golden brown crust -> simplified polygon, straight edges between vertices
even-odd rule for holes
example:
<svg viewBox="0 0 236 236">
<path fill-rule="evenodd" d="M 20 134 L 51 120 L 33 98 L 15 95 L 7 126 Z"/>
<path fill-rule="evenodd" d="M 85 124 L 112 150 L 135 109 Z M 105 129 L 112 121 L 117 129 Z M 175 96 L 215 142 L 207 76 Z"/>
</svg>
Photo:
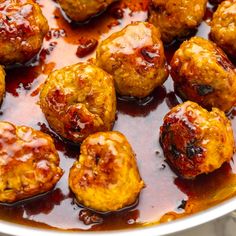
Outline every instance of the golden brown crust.
<svg viewBox="0 0 236 236">
<path fill-rule="evenodd" d="M 80 63 L 75 65 L 69 66 L 55 71 L 50 74 L 42 90 L 40 97 L 40 105 L 52 129 L 53 129 L 64 138 L 76 143 L 80 143 L 90 134 L 100 131 L 110 131 L 115 120 L 116 106 L 116 98 L 113 80 L 111 76 L 101 69 L 94 65 L 87 63 Z"/>
<path fill-rule="evenodd" d="M 229 111 L 236 103 L 236 75 L 235 68 L 222 50 L 213 43 L 205 39 L 198 37 L 193 37 L 188 41 L 184 42 L 174 55 L 171 62 L 171 73 L 175 84 L 175 88 L 179 95 L 184 99 L 193 101 L 208 109 L 213 107 L 217 107 L 224 111 Z"/>
<path fill-rule="evenodd" d="M 39 131 L 37 131 L 29 127 L 21 126 L 15 126 L 7 122 L 0 122 L 0 202 L 10 203 L 44 193 L 52 189 L 62 176 L 63 172 L 59 165 L 60 160 L 51 138 L 51 137 Z"/>
<path fill-rule="evenodd" d="M 29 60 L 38 53 L 42 45 L 43 39 L 47 32 L 49 27 L 46 19 L 43 15 L 41 10 L 38 4 L 31 0 L 0 0 L 0 45 L 1 49 L 0 54 L 0 63 L 4 64 L 23 63 Z"/>
<path fill-rule="evenodd" d="M 168 76 L 168 71 L 165 58 L 163 45 L 160 39 L 160 34 L 157 28 L 148 23 L 140 22 L 136 22 L 129 25 L 119 32 L 113 34 L 101 43 L 97 50 L 97 65 L 109 73 L 113 75 L 117 92 L 121 95 L 138 97 L 142 98 L 147 96 L 158 86 L 164 83 Z"/>
<path fill-rule="evenodd" d="M 213 18 L 211 24 L 211 30 L 210 35 L 212 40 L 228 54 L 234 57 L 236 57 L 236 1 L 230 0 L 226 0 L 228 1 L 223 1 L 218 7 L 213 16 Z"/>
<path fill-rule="evenodd" d="M 162 38 L 163 42 L 168 43 L 172 42 L 175 38 L 182 38 L 188 36 L 191 30 L 195 29 L 201 22 L 205 13 L 206 8 L 207 0 L 152 0 L 152 4 L 150 8 L 149 17 L 148 21 L 156 26 L 160 28 Z"/>
<path fill-rule="evenodd" d="M 193 178 L 201 174 L 211 172 L 221 167 L 224 162 L 229 162 L 233 156 L 235 144 L 234 143 L 233 131 L 231 125 L 231 123 L 227 118 L 223 112 L 214 107 L 210 113 L 197 104 L 189 101 L 175 107 L 165 116 L 163 125 L 160 129 L 160 140 L 165 156 L 169 162 L 183 178 Z"/>
<path fill-rule="evenodd" d="M 87 20 L 93 16 L 105 10 L 109 5 L 117 0 L 69 0 L 57 0 L 60 5 L 65 12 L 73 21 L 82 22 Z"/>
<path fill-rule="evenodd" d="M 3 98 L 5 94 L 5 78 L 6 74 L 4 69 L 1 65 L 0 68 L 0 105 L 2 102 Z"/>
<path fill-rule="evenodd" d="M 81 144 L 81 153 L 78 161 L 75 162 L 70 171 L 69 180 L 69 186 L 75 194 L 78 201 L 86 207 L 102 212 L 115 211 L 135 203 L 140 192 L 144 185 L 143 181 L 141 179 L 136 162 L 135 155 L 125 136 L 118 132 L 102 132 L 91 135 Z"/>
</svg>

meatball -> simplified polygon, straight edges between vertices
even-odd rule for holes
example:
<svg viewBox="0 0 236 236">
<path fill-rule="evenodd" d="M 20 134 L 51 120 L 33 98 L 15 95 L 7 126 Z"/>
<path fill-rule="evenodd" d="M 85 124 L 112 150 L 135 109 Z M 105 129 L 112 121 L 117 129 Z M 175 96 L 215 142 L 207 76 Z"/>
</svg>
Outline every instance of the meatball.
<svg viewBox="0 0 236 236">
<path fill-rule="evenodd" d="M 129 25 L 119 32 L 113 34 L 101 43 L 97 50 L 97 65 L 114 76 L 116 91 L 121 95 L 126 96 L 132 96 L 142 98 L 148 96 L 157 86 L 162 85 L 168 76 L 168 72 L 162 41 L 161 43 L 159 30 L 149 23 L 140 22 L 136 22 Z"/>
<path fill-rule="evenodd" d="M 188 36 L 191 31 L 196 29 L 196 28 L 201 22 L 204 16 L 206 8 L 207 0 L 153 0 L 150 8 L 149 15 L 149 22 L 160 28 L 162 40 L 166 43 L 171 43 L 174 39 L 178 38 L 182 38 Z"/>
<path fill-rule="evenodd" d="M 228 54 L 234 57 L 236 57 L 236 1 L 223 1 L 218 7 L 215 13 L 214 12 L 213 18 L 211 24 L 211 30 L 210 35 L 212 40 L 219 46 Z"/>
<path fill-rule="evenodd" d="M 29 60 L 38 53 L 42 45 L 43 39 L 46 34 L 48 30 L 48 24 L 46 19 L 43 15 L 40 6 L 32 0 L 2 0 L 0 3 L 0 48 L 1 46 L 0 55 L 0 63 L 4 64 L 23 63 Z"/>
<path fill-rule="evenodd" d="M 4 68 L 1 66 L 0 67 L 0 105 L 2 101 L 5 93 L 5 74 L 6 76 Z"/>
<path fill-rule="evenodd" d="M 110 131 L 115 120 L 116 106 L 116 98 L 113 80 L 111 76 L 104 71 L 93 64 L 85 63 L 78 63 L 55 71 L 50 74 L 41 92 L 40 99 L 40 106 L 49 124 L 54 131 L 64 138 L 76 143 L 80 143 L 90 134 L 100 131 Z"/>
<path fill-rule="evenodd" d="M 229 162 L 233 156 L 234 150 L 234 141 L 233 132 L 230 121 L 226 117 L 224 113 L 217 108 L 213 108 L 211 112 L 209 112 L 193 102 L 189 101 L 175 107 L 165 116 L 163 125 L 160 129 L 160 142 L 165 156 L 169 162 L 183 178 L 193 178 L 201 174 L 211 172 L 221 167 L 224 162 Z"/>
<path fill-rule="evenodd" d="M 188 41 L 184 42 L 174 55 L 171 62 L 171 72 L 177 93 L 185 100 L 190 100 L 195 102 L 208 109 L 213 107 L 217 107 L 224 111 L 229 111 L 236 103 L 236 73 L 235 68 L 222 50 L 213 43 L 205 39 L 198 37 L 194 37 Z"/>
<path fill-rule="evenodd" d="M 59 3 L 61 7 L 65 12 L 73 21 L 82 22 L 87 20 L 93 16 L 98 14 L 106 9 L 109 5 L 117 0 L 69 0 L 58 0 Z"/>
<path fill-rule="evenodd" d="M 79 159 L 74 164 L 70 170 L 69 179 L 69 186 L 74 193 L 78 202 L 89 208 L 102 212 L 115 211 L 131 205 L 135 203 L 140 192 L 145 185 L 140 176 L 136 162 L 135 155 L 130 145 L 125 136 L 118 132 L 112 131 L 114 132 L 102 132 L 91 135 L 82 143 Z"/>
<path fill-rule="evenodd" d="M 55 148 L 53 141 L 50 136 L 39 131 L 37 131 L 29 127 L 21 126 L 15 126 L 10 123 L 1 121 L 0 124 L 0 202 L 10 203 L 44 193 L 52 189 L 62 176 L 63 172 L 59 165 L 59 157 Z"/>
</svg>

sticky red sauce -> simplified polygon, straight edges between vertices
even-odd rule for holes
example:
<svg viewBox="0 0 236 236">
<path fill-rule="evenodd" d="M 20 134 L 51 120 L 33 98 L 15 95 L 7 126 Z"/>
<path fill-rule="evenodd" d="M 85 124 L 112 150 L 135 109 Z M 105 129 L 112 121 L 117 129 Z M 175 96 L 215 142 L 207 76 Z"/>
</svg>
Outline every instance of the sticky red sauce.
<svg viewBox="0 0 236 236">
<path fill-rule="evenodd" d="M 61 158 L 61 166 L 66 172 L 54 190 L 42 196 L 19 203 L 13 206 L 0 206 L 0 219 L 26 225 L 47 228 L 55 228 L 65 230 L 111 230 L 155 224 L 175 219 L 205 209 L 222 201 L 236 194 L 236 165 L 233 161 L 229 164 L 224 164 L 222 168 L 206 176 L 201 176 L 193 181 L 185 181 L 177 177 L 165 161 L 159 142 L 159 128 L 166 113 L 180 101 L 174 93 L 171 78 L 161 87 L 157 88 L 153 94 L 141 102 L 118 100 L 118 116 L 114 129 L 124 133 L 132 145 L 137 155 L 137 160 L 141 175 L 146 184 L 146 188 L 142 191 L 138 203 L 131 208 L 123 211 L 103 216 L 90 212 L 90 216 L 94 215 L 94 221 L 85 221 L 85 216 L 82 208 L 75 203 L 73 195 L 69 190 L 67 182 L 69 169 L 74 161 L 76 156 L 79 152 L 79 147 L 69 145 L 63 142 L 50 130 L 38 104 L 40 88 L 47 76 L 52 70 L 76 63 L 94 57 L 94 53 L 80 59 L 76 54 L 79 43 L 82 38 L 94 39 L 100 41 L 112 33 L 119 30 L 132 21 L 144 21 L 147 17 L 147 1 L 139 0 L 131 0 L 124 4 L 123 2 L 114 4 L 103 14 L 92 20 L 88 25 L 74 25 L 65 20 L 57 4 L 50 0 L 40 0 L 43 11 L 49 22 L 50 30 L 47 36 L 40 54 L 30 65 L 21 68 L 7 69 L 7 92 L 1 108 L 1 120 L 6 120 L 18 125 L 27 125 L 50 134 L 54 138 L 56 146 Z M 207 23 L 203 22 L 199 27 L 197 34 L 208 38 L 209 28 Z M 173 54 L 181 43 L 177 43 L 166 48 L 166 55 L 169 62 Z M 236 133 L 236 109 L 229 116 Z M 210 20 L 212 9 L 208 9 L 206 17 L 206 21 Z M 96 222 L 86 225 L 83 221 L 89 223 Z"/>
</svg>

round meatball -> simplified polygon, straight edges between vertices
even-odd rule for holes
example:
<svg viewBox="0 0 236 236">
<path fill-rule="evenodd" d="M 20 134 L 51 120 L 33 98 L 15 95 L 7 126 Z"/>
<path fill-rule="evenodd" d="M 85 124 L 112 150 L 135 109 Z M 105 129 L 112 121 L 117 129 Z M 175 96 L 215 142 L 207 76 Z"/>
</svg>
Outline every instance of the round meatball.
<svg viewBox="0 0 236 236">
<path fill-rule="evenodd" d="M 149 22 L 160 28 L 162 38 L 163 42 L 168 43 L 172 42 L 175 38 L 182 38 L 188 36 L 191 31 L 196 29 L 196 28 L 201 22 L 204 16 L 206 8 L 207 0 L 153 0 L 150 8 L 149 15 Z"/>
<path fill-rule="evenodd" d="M 1 66 L 0 67 L 0 105 L 2 101 L 5 93 L 5 74 L 6 76 L 4 68 Z"/>
<path fill-rule="evenodd" d="M 217 107 L 224 111 L 229 111 L 236 103 L 236 73 L 235 68 L 222 50 L 213 43 L 205 39 L 198 37 L 194 37 L 188 41 L 184 42 L 174 55 L 171 62 L 171 73 L 175 85 L 175 89 L 182 99 L 193 101 L 208 109 L 213 107 Z"/>
<path fill-rule="evenodd" d="M 43 15 L 41 9 L 38 4 L 31 0 L 1 0 L 0 5 L 0 63 L 4 64 L 23 63 L 29 60 L 38 53 L 42 45 L 43 39 L 46 34 L 48 30 L 48 24 L 46 19 Z"/>
<path fill-rule="evenodd" d="M 224 162 L 229 162 L 233 156 L 234 150 L 234 141 L 233 132 L 230 121 L 227 118 L 224 113 L 217 108 L 213 108 L 211 112 L 209 112 L 193 102 L 189 101 L 175 107 L 165 116 L 163 125 L 160 129 L 160 142 L 165 156 L 169 162 L 183 178 L 193 178 L 201 174 L 211 172 L 221 167 Z"/>
<path fill-rule="evenodd" d="M 100 131 L 107 131 L 111 130 L 115 120 L 116 106 L 116 98 L 113 80 L 111 76 L 104 71 L 93 64 L 85 63 L 78 63 L 55 71 L 50 74 L 41 92 L 40 99 L 40 106 L 50 126 L 53 130 L 64 138 L 76 143 L 80 143 L 90 134 Z"/>
<path fill-rule="evenodd" d="M 160 35 L 159 30 L 149 23 L 140 22 L 136 22 L 129 25 L 119 32 L 113 34 L 101 43 L 97 50 L 97 65 L 114 76 L 116 91 L 121 95 L 128 96 L 132 96 L 142 98 L 147 96 L 158 86 L 164 83 L 168 76 L 168 71 L 165 58 L 163 45 L 160 39 Z"/>
<path fill-rule="evenodd" d="M 91 135 L 82 143 L 79 159 L 74 164 L 70 170 L 69 179 L 69 186 L 74 193 L 78 202 L 89 208 L 102 212 L 115 211 L 131 205 L 135 203 L 140 192 L 145 185 L 140 176 L 136 162 L 135 155 L 125 136 L 118 132 L 102 132 Z"/>
<path fill-rule="evenodd" d="M 10 203 L 44 193 L 52 189 L 62 176 L 63 172 L 59 165 L 59 157 L 54 145 L 53 141 L 50 136 L 39 131 L 37 131 L 29 127 L 21 126 L 15 126 L 10 123 L 1 121 L 0 124 L 0 202 Z"/>
<path fill-rule="evenodd" d="M 69 0 L 58 0 L 59 3 L 61 7 L 65 12 L 73 21 L 82 22 L 87 20 L 93 16 L 98 14 L 106 9 L 109 5 L 117 0 Z"/>
<path fill-rule="evenodd" d="M 223 1 L 218 7 L 216 11 L 213 16 L 213 18 L 211 24 L 211 30 L 210 35 L 212 40 L 219 46 L 228 54 L 234 57 L 236 57 L 236 1 L 229 0 L 227 1 Z"/>
</svg>

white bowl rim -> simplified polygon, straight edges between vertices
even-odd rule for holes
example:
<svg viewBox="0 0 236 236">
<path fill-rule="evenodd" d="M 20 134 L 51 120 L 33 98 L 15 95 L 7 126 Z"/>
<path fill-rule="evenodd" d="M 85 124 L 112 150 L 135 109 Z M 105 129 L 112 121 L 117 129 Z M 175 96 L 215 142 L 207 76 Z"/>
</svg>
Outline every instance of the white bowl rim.
<svg viewBox="0 0 236 236">
<path fill-rule="evenodd" d="M 117 236 L 141 236 L 145 235 L 152 236 L 159 236 L 166 235 L 178 232 L 195 227 L 213 220 L 223 216 L 235 210 L 236 210 L 236 197 L 225 201 L 215 206 L 201 212 L 167 223 L 156 225 L 119 230 L 111 231 L 63 231 L 51 229 L 44 229 L 36 227 L 21 225 L 0 220 L 0 232 L 5 234 L 17 236 L 54 236 L 71 236 L 75 235 L 86 236 L 93 236 L 97 235 L 102 236 L 102 235 L 106 236 L 110 235 Z"/>
</svg>

